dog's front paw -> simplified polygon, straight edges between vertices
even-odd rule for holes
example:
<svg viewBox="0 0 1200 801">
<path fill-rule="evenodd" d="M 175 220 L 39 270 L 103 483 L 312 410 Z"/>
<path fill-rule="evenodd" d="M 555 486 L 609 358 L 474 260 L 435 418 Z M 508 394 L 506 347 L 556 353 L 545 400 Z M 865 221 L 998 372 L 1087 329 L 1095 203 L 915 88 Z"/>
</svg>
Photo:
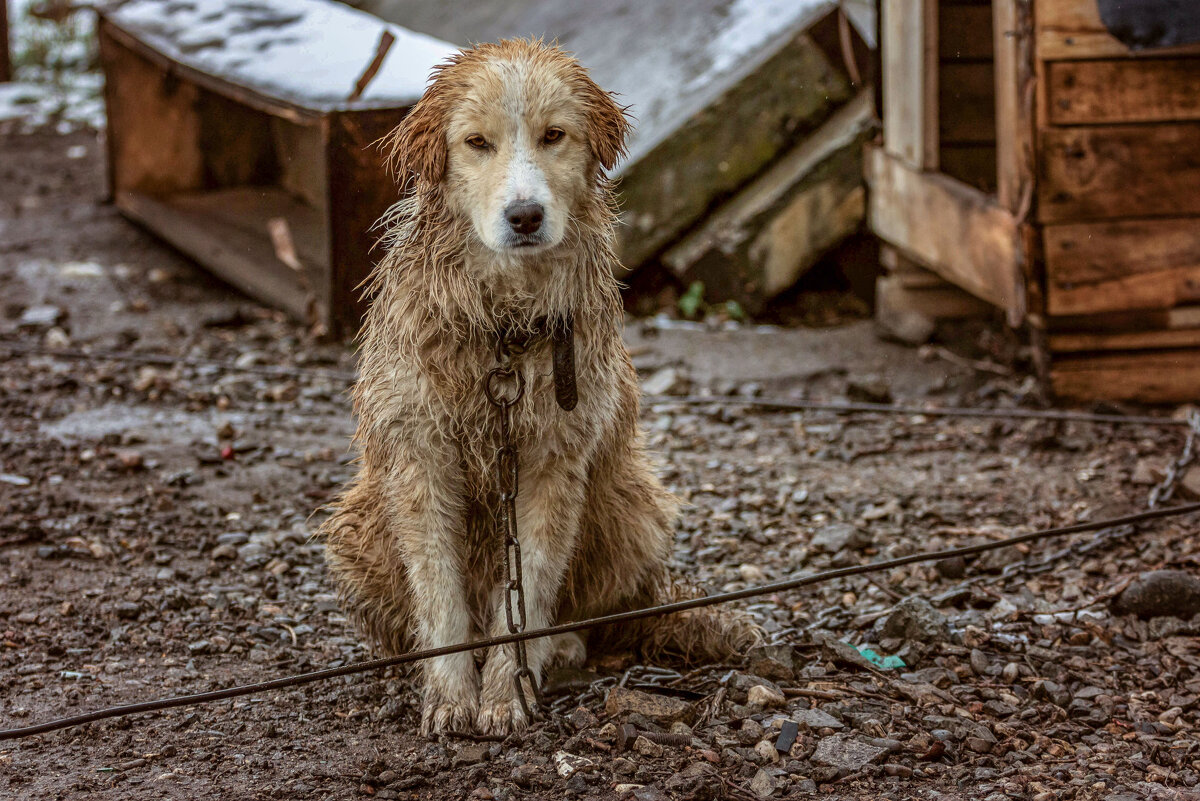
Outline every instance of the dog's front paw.
<svg viewBox="0 0 1200 801">
<path fill-rule="evenodd" d="M 480 732 L 485 735 L 504 736 L 515 731 L 522 731 L 529 726 L 530 721 L 519 701 L 515 697 L 491 702 L 483 702 L 479 713 L 477 726 Z"/>
<path fill-rule="evenodd" d="M 423 704 L 420 732 L 423 737 L 434 737 L 445 732 L 470 732 L 479 709 L 475 703 L 431 698 Z"/>
</svg>

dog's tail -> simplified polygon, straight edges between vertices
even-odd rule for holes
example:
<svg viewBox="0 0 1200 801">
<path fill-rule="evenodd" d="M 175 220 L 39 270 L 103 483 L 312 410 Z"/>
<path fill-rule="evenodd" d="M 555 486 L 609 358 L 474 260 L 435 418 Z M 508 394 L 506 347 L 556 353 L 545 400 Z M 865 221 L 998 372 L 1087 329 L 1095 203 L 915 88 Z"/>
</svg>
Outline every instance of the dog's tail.
<svg viewBox="0 0 1200 801">
<path fill-rule="evenodd" d="M 674 662 L 691 665 L 728 661 L 741 658 L 749 649 L 763 641 L 763 631 L 746 612 L 725 607 L 711 606 L 595 629 L 589 637 L 589 650 L 594 652 L 632 650 L 649 662 Z M 678 580 L 667 580 L 660 591 L 645 600 L 639 607 L 693 599 L 704 596 L 702 591 Z"/>
</svg>

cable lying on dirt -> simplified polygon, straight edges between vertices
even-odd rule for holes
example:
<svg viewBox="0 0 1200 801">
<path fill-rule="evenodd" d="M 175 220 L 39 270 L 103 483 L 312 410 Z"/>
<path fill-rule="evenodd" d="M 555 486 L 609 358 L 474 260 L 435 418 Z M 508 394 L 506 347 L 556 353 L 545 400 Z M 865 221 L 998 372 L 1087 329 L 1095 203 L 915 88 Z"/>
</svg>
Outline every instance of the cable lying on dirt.
<svg viewBox="0 0 1200 801">
<path fill-rule="evenodd" d="M 118 706 L 19 728 L 0 730 L 0 741 L 22 738 L 109 718 L 217 701 L 270 690 L 292 687 L 341 676 L 371 671 L 437 657 L 608 625 L 623 623 L 780 592 L 788 591 L 845 577 L 886 570 L 914 563 L 969 556 L 1015 545 L 1078 533 L 1101 530 L 1200 512 L 1200 501 L 1127 515 L 1031 532 L 988 543 L 932 552 L 922 552 L 885 561 L 834 569 L 754 587 L 517 633 L 495 636 L 475 641 L 423 650 L 226 689 Z"/>
<path fill-rule="evenodd" d="M 666 404 L 740 406 L 783 411 L 822 411 L 841 414 L 870 413 L 912 416 L 1039 420 L 1109 424 L 1122 424 L 1186 428 L 1188 420 L 1146 415 L 1129 415 L 1018 408 L 1007 409 L 954 407 L 927 407 L 859 402 L 814 401 L 779 398 L 740 396 L 688 396 L 644 395 L 642 401 L 649 405 Z M 223 362 L 165 355 L 56 349 L 12 343 L 1 343 L 11 354 L 81 361 L 112 361 L 168 367 L 183 366 L 191 368 L 257 374 L 279 378 L 320 378 L 351 383 L 357 379 L 355 372 L 271 365 L 239 365 Z"/>
</svg>

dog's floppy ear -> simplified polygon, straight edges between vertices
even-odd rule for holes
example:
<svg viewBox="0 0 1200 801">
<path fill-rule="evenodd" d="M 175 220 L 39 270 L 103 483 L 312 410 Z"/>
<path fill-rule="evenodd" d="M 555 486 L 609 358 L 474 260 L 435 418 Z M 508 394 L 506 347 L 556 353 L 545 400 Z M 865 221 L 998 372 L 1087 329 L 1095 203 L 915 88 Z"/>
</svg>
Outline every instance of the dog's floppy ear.
<svg viewBox="0 0 1200 801">
<path fill-rule="evenodd" d="M 445 174 L 448 152 L 445 130 L 446 105 L 445 92 L 438 79 L 440 70 L 435 72 L 431 82 L 423 96 L 398 126 L 381 141 L 387 153 L 387 163 L 397 181 L 405 188 L 417 185 L 431 186 L 441 182 Z"/>
<path fill-rule="evenodd" d="M 631 127 L 624 107 L 615 102 L 611 94 L 600 88 L 591 78 L 583 75 L 583 91 L 585 98 L 587 133 L 593 152 L 604 169 L 612 169 L 619 158 L 625 154 L 625 141 Z"/>
</svg>

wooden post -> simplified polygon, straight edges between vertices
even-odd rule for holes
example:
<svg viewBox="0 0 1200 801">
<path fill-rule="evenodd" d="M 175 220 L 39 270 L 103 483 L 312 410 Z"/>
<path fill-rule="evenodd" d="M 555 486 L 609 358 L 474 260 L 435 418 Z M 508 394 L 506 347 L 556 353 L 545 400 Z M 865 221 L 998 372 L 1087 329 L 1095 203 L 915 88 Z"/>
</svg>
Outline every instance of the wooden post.
<svg viewBox="0 0 1200 801">
<path fill-rule="evenodd" d="M 1000 205 L 1009 210 L 1022 222 L 1027 215 L 1033 194 L 1034 102 L 1035 80 L 1034 74 L 1032 9 L 1030 0 L 993 0 L 993 30 L 994 34 L 997 158 L 997 192 Z"/>
<path fill-rule="evenodd" d="M 938 166 L 938 55 L 937 0 L 882 0 L 883 120 L 885 150 L 913 167 L 923 170 L 936 170 Z"/>
<path fill-rule="evenodd" d="M 8 19 L 7 0 L 0 0 L 0 83 L 7 82 L 12 79 Z"/>
</svg>

